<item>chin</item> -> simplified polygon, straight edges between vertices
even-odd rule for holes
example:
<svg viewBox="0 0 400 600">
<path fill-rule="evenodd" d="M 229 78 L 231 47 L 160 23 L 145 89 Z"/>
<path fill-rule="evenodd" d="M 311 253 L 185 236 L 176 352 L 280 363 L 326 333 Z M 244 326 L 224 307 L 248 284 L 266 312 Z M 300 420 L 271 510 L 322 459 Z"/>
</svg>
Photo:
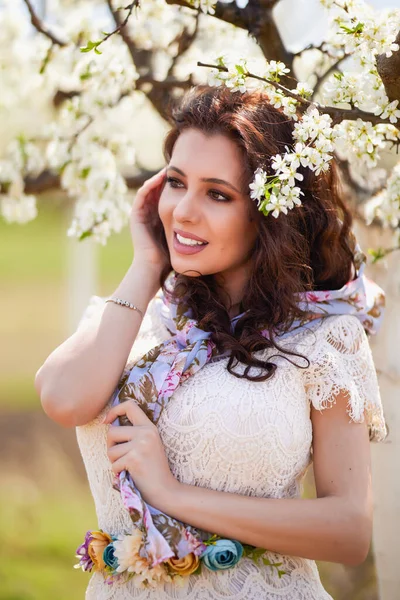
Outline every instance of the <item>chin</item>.
<svg viewBox="0 0 400 600">
<path fill-rule="evenodd" d="M 181 265 L 178 266 L 173 263 L 172 262 L 172 267 L 174 271 L 178 274 L 181 274 L 190 277 L 200 277 L 206 273 L 201 272 L 198 270 L 192 270 L 190 266 L 184 267 Z"/>
<path fill-rule="evenodd" d="M 171 265 L 173 269 L 177 274 L 181 274 L 185 275 L 189 277 L 199 277 L 205 275 L 209 273 L 202 268 L 201 264 L 195 267 L 194 261 L 189 259 L 173 258 L 171 256 Z"/>
</svg>

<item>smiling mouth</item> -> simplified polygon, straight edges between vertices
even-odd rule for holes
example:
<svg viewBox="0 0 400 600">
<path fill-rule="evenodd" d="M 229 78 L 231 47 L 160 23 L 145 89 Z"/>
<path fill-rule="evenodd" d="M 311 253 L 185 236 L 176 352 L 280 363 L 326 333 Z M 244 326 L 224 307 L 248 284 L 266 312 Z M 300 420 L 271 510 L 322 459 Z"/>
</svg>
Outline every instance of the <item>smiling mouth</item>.
<svg viewBox="0 0 400 600">
<path fill-rule="evenodd" d="M 181 235 L 181 234 L 174 230 L 173 239 L 173 246 L 176 251 L 181 254 L 192 254 L 200 252 L 208 245 L 208 242 Z"/>
<path fill-rule="evenodd" d="M 204 241 L 200 241 L 196 239 L 180 235 L 177 231 L 176 233 L 175 231 L 177 239 L 179 243 L 189 246 L 195 246 L 207 244 L 208 243 Z"/>
</svg>

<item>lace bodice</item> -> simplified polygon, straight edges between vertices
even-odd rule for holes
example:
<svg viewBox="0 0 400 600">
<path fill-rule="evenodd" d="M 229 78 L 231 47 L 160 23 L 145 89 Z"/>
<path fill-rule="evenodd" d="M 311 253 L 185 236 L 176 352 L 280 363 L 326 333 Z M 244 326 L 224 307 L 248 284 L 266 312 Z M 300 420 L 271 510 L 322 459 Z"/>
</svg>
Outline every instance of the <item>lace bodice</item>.
<svg viewBox="0 0 400 600">
<path fill-rule="evenodd" d="M 172 472 L 178 480 L 187 484 L 246 495 L 273 498 L 295 498 L 300 496 L 302 479 L 311 461 L 312 426 L 310 416 L 310 405 L 322 410 L 332 405 L 336 391 L 345 390 L 348 394 L 348 414 L 353 421 L 362 421 L 365 415 L 370 426 L 371 438 L 378 441 L 385 436 L 385 426 L 377 378 L 367 337 L 359 320 L 351 315 L 336 315 L 309 325 L 307 329 L 286 338 L 284 345 L 308 357 L 311 365 L 306 369 L 298 368 L 271 349 L 263 351 L 263 358 L 272 353 L 278 367 L 273 377 L 263 383 L 235 378 L 226 369 L 227 358 L 214 359 L 177 388 L 160 418 L 158 426 Z M 107 586 L 101 573 L 93 573 L 86 594 L 86 600 L 170 600 L 175 599 L 202 600 L 326 600 L 332 597 L 322 587 L 315 561 L 268 552 L 270 560 L 283 563 L 281 568 L 287 573 L 280 578 L 266 566 L 259 566 L 245 557 L 235 567 L 226 571 L 211 572 L 203 567 L 201 575 L 187 578 L 183 589 L 168 583 L 160 589 L 135 589 L 132 582 Z M 114 535 L 132 531 L 132 523 L 118 492 L 112 488 L 113 475 L 107 455 L 106 438 L 108 425 L 101 425 L 101 419 L 109 407 L 110 402 L 94 421 L 77 428 L 77 438 L 85 465 L 98 516 L 98 527 Z M 129 358 L 137 358 L 169 336 L 159 317 L 159 300 L 154 299 L 150 304 Z M 85 317 L 95 308 L 102 309 L 102 300 L 95 297 Z M 306 362 L 298 357 L 289 358 L 305 367 Z M 88 529 L 97 527 L 92 523 L 88 523 Z"/>
</svg>

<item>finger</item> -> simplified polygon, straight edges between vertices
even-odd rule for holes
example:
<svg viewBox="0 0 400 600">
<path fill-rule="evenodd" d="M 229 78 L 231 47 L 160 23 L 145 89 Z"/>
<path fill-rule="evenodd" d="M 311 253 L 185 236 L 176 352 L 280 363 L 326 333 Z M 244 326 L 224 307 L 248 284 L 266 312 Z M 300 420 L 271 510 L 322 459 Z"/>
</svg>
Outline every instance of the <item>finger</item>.
<svg viewBox="0 0 400 600">
<path fill-rule="evenodd" d="M 110 461 L 114 462 L 118 460 L 127 454 L 131 449 L 131 445 L 129 442 L 125 442 L 127 443 L 118 444 L 109 448 L 107 453 Z"/>
<path fill-rule="evenodd" d="M 137 195 L 142 194 L 143 192 L 147 193 L 153 188 L 161 184 L 166 174 L 167 167 L 163 167 L 159 172 L 150 178 L 146 180 L 138 190 Z"/>
<path fill-rule="evenodd" d="M 143 208 L 144 204 L 150 203 L 157 199 L 159 190 L 164 183 L 166 175 L 166 166 L 161 171 L 151 178 L 146 181 L 137 191 L 136 195 L 133 202 L 133 206 L 137 209 Z"/>
<path fill-rule="evenodd" d="M 130 422 L 134 425 L 145 425 L 152 424 L 152 422 L 134 400 L 127 400 L 118 404 L 110 409 L 105 418 L 103 423 L 111 423 L 118 417 L 122 415 L 126 415 Z"/>
<path fill-rule="evenodd" d="M 111 468 L 114 473 L 117 474 L 125 470 L 128 470 L 126 464 L 126 460 L 125 456 L 124 456 L 112 463 Z"/>
<path fill-rule="evenodd" d="M 132 440 L 135 434 L 133 426 L 116 426 L 109 428 L 107 435 L 107 448 L 120 443 Z"/>
</svg>

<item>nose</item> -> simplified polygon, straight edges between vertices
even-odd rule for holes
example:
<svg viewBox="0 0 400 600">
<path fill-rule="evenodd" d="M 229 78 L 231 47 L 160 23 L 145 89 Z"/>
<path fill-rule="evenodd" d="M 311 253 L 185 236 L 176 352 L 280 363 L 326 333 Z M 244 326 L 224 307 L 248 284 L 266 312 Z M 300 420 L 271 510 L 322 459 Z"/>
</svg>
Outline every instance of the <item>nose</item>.
<svg viewBox="0 0 400 600">
<path fill-rule="evenodd" d="M 188 222 L 195 223 L 199 222 L 201 217 L 198 198 L 197 200 L 194 193 L 188 192 L 180 197 L 174 209 L 173 214 L 174 219 L 177 223 L 181 223 Z"/>
</svg>

